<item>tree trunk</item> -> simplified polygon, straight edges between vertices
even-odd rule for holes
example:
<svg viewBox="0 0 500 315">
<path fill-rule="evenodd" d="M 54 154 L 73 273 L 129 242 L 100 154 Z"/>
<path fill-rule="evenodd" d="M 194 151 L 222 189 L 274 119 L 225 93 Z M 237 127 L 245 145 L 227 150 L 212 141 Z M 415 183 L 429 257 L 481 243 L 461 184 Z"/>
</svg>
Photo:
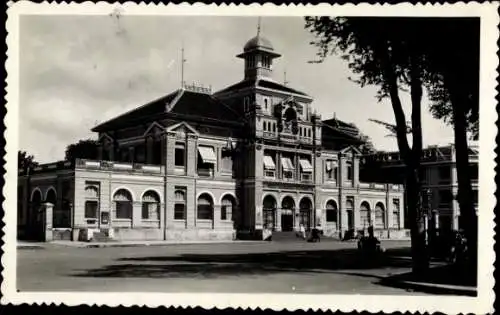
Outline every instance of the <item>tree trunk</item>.
<svg viewBox="0 0 500 315">
<path fill-rule="evenodd" d="M 420 163 L 422 148 L 421 119 L 421 107 L 422 85 L 419 74 L 419 69 L 414 68 L 411 93 L 412 99 L 412 128 L 413 138 L 412 150 L 408 144 L 408 140 L 406 134 L 407 126 L 405 117 L 401 102 L 399 97 L 397 79 L 390 58 L 389 52 L 380 54 L 385 78 L 388 84 L 392 107 L 395 115 L 396 125 L 396 132 L 399 150 L 405 162 L 405 177 L 406 183 L 405 190 L 407 198 L 407 206 L 411 232 L 412 271 L 417 274 L 421 274 L 427 270 L 429 265 L 429 257 L 427 251 L 425 232 L 425 225 L 422 211 L 421 192 L 419 179 Z"/>
<path fill-rule="evenodd" d="M 468 241 L 468 246 L 473 269 L 477 268 L 477 251 L 478 225 L 475 206 L 472 199 L 473 193 L 469 171 L 469 156 L 467 136 L 467 122 L 465 110 L 467 107 L 467 98 L 459 89 L 455 89 L 453 84 L 455 77 L 451 79 L 450 96 L 452 102 L 454 125 L 454 131 L 456 154 L 456 162 L 458 185 L 458 190 L 457 199 L 459 204 L 461 220 L 466 237 Z"/>
</svg>

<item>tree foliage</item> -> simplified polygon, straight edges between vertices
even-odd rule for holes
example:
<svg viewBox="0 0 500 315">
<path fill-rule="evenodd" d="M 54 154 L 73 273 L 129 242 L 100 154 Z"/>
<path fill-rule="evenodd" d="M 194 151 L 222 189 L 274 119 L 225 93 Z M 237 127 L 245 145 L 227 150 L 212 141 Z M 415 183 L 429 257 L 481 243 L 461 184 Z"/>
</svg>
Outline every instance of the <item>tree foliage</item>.
<svg viewBox="0 0 500 315">
<path fill-rule="evenodd" d="M 29 154 L 25 151 L 18 151 L 18 170 L 22 170 L 25 171 L 38 165 L 38 162 L 35 161 L 34 155 Z"/>
<path fill-rule="evenodd" d="M 65 160 L 69 161 L 73 161 L 76 159 L 98 159 L 98 150 L 99 144 L 97 140 L 85 139 L 86 140 L 81 140 L 76 143 L 71 144 L 66 147 L 65 154 Z"/>
</svg>

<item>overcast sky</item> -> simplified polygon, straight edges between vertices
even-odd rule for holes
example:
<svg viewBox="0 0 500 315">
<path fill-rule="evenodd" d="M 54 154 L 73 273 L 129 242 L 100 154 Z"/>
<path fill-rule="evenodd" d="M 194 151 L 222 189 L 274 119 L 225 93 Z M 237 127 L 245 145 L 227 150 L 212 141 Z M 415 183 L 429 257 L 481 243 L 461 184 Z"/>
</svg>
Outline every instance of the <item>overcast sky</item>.
<svg viewBox="0 0 500 315">
<path fill-rule="evenodd" d="M 257 18 L 241 17 L 215 17 L 115 16 L 21 16 L 20 21 L 20 149 L 26 150 L 42 163 L 63 159 L 66 145 L 85 138 L 96 137 L 90 130 L 96 124 L 180 88 L 180 53 L 183 41 L 185 49 L 185 80 L 221 89 L 243 79 L 243 61 L 234 56 L 241 52 L 246 41 L 256 34 Z M 283 83 L 285 68 L 290 86 L 303 91 L 315 98 L 313 105 L 325 120 L 336 114 L 337 118 L 354 123 L 373 140 L 378 150 L 397 150 L 396 138 L 386 137 L 388 132 L 382 127 L 368 121 L 369 117 L 393 123 L 394 116 L 389 102 L 376 103 L 375 88 L 361 88 L 347 78 L 352 75 L 343 60 L 333 54 L 324 64 L 308 64 L 308 60 L 315 59 L 316 49 L 308 43 L 314 38 L 304 27 L 303 18 L 265 17 L 262 21 L 262 34 L 270 40 L 282 57 L 274 61 L 274 79 Z M 427 111 L 423 111 L 423 145 L 452 143 L 453 130 L 440 121 L 433 119 Z M 409 121 L 409 99 L 404 97 L 406 112 Z"/>
</svg>

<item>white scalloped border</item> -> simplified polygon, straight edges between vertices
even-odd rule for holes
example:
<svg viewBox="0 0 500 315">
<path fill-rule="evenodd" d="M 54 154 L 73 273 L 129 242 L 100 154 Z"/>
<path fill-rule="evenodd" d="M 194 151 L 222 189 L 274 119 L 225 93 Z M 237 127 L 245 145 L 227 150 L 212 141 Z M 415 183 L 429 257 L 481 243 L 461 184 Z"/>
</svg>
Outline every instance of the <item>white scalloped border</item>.
<svg viewBox="0 0 500 315">
<path fill-rule="evenodd" d="M 495 258 L 493 247 L 495 198 L 494 159 L 497 114 L 495 108 L 496 104 L 497 48 L 499 18 L 497 14 L 498 3 L 461 3 L 450 5 L 413 4 L 383 5 L 358 4 L 334 5 L 326 4 L 277 6 L 273 4 L 241 6 L 233 4 L 220 6 L 197 3 L 192 5 L 185 3 L 174 5 L 134 3 L 116 4 L 104 2 L 79 4 L 73 3 L 52 4 L 47 2 L 39 4 L 23 1 L 9 5 L 6 27 L 8 48 L 6 66 L 7 74 L 7 112 L 4 122 L 6 126 L 6 167 L 3 210 L 5 209 L 2 265 L 4 269 L 2 273 L 3 279 L 1 304 L 33 304 L 50 303 L 71 305 L 85 305 L 131 306 L 135 305 L 153 307 L 161 306 L 217 308 L 222 309 L 229 307 L 246 309 L 267 308 L 275 310 L 325 310 L 384 312 L 406 312 L 481 313 L 493 313 L 494 291 L 493 265 Z M 19 27 L 19 15 L 24 14 L 76 14 L 80 15 L 109 14 L 118 8 L 121 14 L 148 15 L 250 15 L 296 16 L 313 15 L 391 16 L 480 16 L 481 20 L 480 129 L 480 173 L 479 260 L 478 297 L 362 295 L 248 294 L 219 294 L 213 293 L 179 294 L 87 292 L 52 292 L 16 293 L 16 218 L 17 170 L 16 153 L 18 146 L 18 83 L 19 76 L 17 63 Z"/>
</svg>

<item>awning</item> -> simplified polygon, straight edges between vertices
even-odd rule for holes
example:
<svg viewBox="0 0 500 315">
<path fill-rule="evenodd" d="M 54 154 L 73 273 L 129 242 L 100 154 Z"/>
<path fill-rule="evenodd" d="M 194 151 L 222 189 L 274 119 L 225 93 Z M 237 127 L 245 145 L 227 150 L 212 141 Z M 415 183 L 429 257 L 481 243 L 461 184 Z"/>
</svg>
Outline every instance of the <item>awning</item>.
<svg viewBox="0 0 500 315">
<path fill-rule="evenodd" d="M 303 172 L 312 172 L 313 170 L 313 168 L 311 164 L 308 160 L 304 159 L 300 159 L 299 161 L 301 168 Z"/>
<path fill-rule="evenodd" d="M 294 171 L 295 169 L 295 168 L 290 158 L 282 157 L 281 159 L 281 163 L 284 171 Z"/>
<path fill-rule="evenodd" d="M 264 164 L 264 168 L 267 170 L 275 170 L 275 164 L 271 156 L 265 155 L 263 160 Z"/>
<path fill-rule="evenodd" d="M 203 161 L 203 163 L 214 164 L 216 164 L 217 160 L 217 158 L 215 154 L 214 149 L 210 147 L 200 147 L 202 146 L 198 147 L 198 151 L 200 154 Z"/>
</svg>

